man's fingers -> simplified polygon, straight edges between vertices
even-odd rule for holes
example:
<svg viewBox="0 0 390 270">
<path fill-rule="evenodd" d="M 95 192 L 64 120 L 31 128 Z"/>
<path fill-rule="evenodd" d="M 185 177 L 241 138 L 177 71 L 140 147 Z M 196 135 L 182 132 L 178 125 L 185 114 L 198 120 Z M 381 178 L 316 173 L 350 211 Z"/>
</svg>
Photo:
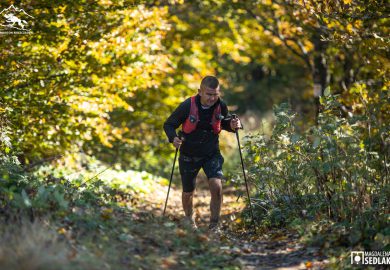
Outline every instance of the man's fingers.
<svg viewBox="0 0 390 270">
<path fill-rule="evenodd" d="M 237 118 L 233 118 L 235 119 L 232 119 L 231 125 L 233 129 L 237 129 L 241 127 L 240 120 Z"/>
<path fill-rule="evenodd" d="M 175 137 L 173 141 L 174 146 L 177 148 L 179 148 L 181 146 L 182 142 L 183 141 L 179 138 L 177 137 Z"/>
</svg>

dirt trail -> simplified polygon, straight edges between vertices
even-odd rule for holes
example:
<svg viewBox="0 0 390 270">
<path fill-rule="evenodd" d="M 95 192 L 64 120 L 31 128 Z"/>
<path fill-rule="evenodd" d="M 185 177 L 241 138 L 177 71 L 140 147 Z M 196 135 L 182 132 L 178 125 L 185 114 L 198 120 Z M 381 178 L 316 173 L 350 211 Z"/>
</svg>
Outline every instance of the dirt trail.
<svg viewBox="0 0 390 270">
<path fill-rule="evenodd" d="M 222 232 L 220 236 L 213 237 L 214 240 L 219 241 L 221 250 L 236 257 L 243 269 L 308 269 L 325 269 L 327 261 L 325 257 L 321 254 L 321 250 L 308 247 L 299 242 L 299 235 L 285 230 L 269 231 L 261 233 L 259 232 L 255 233 L 244 229 L 240 223 L 239 214 L 245 207 L 244 203 L 242 199 L 238 201 L 233 189 L 228 187 L 224 189 L 223 206 L 221 212 L 221 216 Z M 201 230 L 206 230 L 209 222 L 209 206 L 210 194 L 205 180 L 201 180 L 198 184 L 194 199 L 194 207 L 197 224 Z M 167 209 L 167 217 L 178 223 L 183 216 L 181 202 L 181 190 L 173 188 L 171 188 Z M 167 190 L 159 191 L 153 194 L 146 210 L 154 213 L 161 216 Z"/>
</svg>

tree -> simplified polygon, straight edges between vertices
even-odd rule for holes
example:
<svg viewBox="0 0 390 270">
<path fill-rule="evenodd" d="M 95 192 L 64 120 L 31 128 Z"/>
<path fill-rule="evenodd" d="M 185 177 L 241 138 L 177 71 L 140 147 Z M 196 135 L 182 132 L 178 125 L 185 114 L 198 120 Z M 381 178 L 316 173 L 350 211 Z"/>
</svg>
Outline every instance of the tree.
<svg viewBox="0 0 390 270">
<path fill-rule="evenodd" d="M 345 92 L 358 79 L 367 77 L 375 68 L 384 66 L 385 61 L 386 47 L 384 39 L 387 31 L 385 26 L 386 16 L 384 1 L 319 1 L 291 0 L 287 1 L 272 0 L 268 1 L 256 1 L 244 2 L 232 1 L 227 4 L 238 13 L 244 11 L 258 23 L 267 33 L 275 38 L 294 55 L 304 63 L 311 74 L 317 107 L 317 115 L 319 111 L 319 96 L 323 95 L 326 88 L 331 85 L 338 92 Z M 366 64 L 374 63 L 375 67 L 365 68 Z"/>
<path fill-rule="evenodd" d="M 33 16 L 32 35 L 3 35 L 0 42 L 2 49 L 0 71 L 0 111 L 3 121 L 2 126 L 7 128 L 13 153 L 18 155 L 23 163 L 68 151 L 77 151 L 85 146 L 84 150 L 99 152 L 106 148 L 111 149 L 117 141 L 130 145 L 126 150 L 133 151 L 143 151 L 136 146 L 143 145 L 153 131 L 147 127 L 161 124 L 149 120 L 150 115 L 159 115 L 168 90 L 156 91 L 167 74 L 172 71 L 170 57 L 165 51 L 161 42 L 169 29 L 169 25 L 166 19 L 167 9 L 163 7 L 146 8 L 144 5 L 128 6 L 122 2 L 114 4 L 109 2 L 71 1 L 44 2 L 25 1 L 22 7 Z M 145 132 L 134 132 L 141 129 Z M 156 107 L 155 100 L 159 101 Z"/>
</svg>

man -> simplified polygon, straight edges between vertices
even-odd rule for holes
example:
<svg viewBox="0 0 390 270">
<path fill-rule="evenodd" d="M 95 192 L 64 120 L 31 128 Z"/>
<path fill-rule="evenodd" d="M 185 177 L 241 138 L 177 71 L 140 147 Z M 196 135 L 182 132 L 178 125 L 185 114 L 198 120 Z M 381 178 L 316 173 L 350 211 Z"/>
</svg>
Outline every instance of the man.
<svg viewBox="0 0 390 270">
<path fill-rule="evenodd" d="M 219 98 L 220 94 L 220 87 L 218 79 L 213 76 L 206 76 L 201 82 L 197 95 L 187 99 L 177 107 L 175 111 L 171 114 L 164 124 L 164 130 L 169 140 L 176 148 L 180 148 L 179 165 L 183 189 L 182 196 L 182 203 L 185 214 L 185 220 L 192 228 L 196 229 L 196 226 L 193 213 L 193 198 L 196 182 L 196 177 L 202 167 L 208 179 L 209 187 L 211 194 L 210 209 L 211 215 L 209 229 L 217 231 L 222 201 L 222 167 L 224 160 L 220 152 L 219 145 L 219 134 L 222 129 L 232 132 L 241 127 L 240 119 L 233 119 L 229 116 L 226 104 Z M 184 138 L 181 138 L 177 135 L 176 130 L 181 124 Z"/>
</svg>

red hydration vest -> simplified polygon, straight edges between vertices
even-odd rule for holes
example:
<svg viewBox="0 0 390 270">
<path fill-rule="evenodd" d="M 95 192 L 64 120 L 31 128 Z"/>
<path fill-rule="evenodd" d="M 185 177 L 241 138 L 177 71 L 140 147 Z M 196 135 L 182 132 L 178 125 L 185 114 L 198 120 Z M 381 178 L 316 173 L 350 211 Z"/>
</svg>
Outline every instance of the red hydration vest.
<svg viewBox="0 0 390 270">
<path fill-rule="evenodd" d="M 199 116 L 198 107 L 196 103 L 196 96 L 192 96 L 191 99 L 191 104 L 190 111 L 189 115 L 185 121 L 182 126 L 182 129 L 184 133 L 188 134 L 194 131 L 196 128 L 199 121 Z M 221 131 L 221 107 L 219 103 L 215 108 L 213 112 L 211 124 L 214 132 L 214 134 L 219 134 Z"/>
</svg>

